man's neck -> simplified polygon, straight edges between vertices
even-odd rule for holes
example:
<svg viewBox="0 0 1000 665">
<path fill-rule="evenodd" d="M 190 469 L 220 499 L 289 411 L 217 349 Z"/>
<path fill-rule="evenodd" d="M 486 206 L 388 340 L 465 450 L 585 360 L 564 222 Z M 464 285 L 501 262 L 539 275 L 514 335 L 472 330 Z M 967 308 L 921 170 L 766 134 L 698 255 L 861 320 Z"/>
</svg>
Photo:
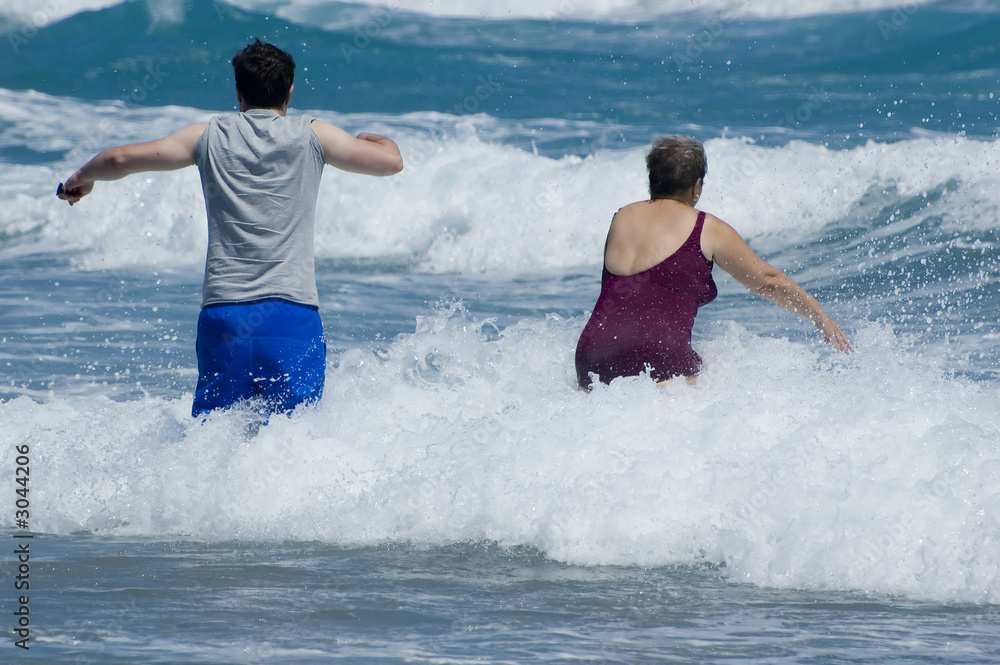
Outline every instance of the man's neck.
<svg viewBox="0 0 1000 665">
<path fill-rule="evenodd" d="M 276 108 L 251 106 L 245 105 L 240 105 L 240 112 L 246 112 L 252 110 L 266 110 L 275 112 L 282 116 L 285 116 L 288 108 L 284 106 Z"/>
</svg>

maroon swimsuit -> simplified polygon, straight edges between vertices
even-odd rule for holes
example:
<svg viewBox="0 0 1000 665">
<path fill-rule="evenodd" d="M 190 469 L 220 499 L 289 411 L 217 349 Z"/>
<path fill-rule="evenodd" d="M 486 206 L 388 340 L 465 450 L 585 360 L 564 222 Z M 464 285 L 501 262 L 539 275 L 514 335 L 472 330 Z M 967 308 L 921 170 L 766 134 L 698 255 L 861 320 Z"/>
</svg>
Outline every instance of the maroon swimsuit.
<svg viewBox="0 0 1000 665">
<path fill-rule="evenodd" d="M 597 374 L 605 384 L 617 377 L 639 375 L 649 366 L 651 375 L 657 382 L 674 376 L 697 374 L 702 360 L 691 346 L 691 334 L 698 308 L 716 299 L 717 289 L 712 277 L 713 263 L 703 256 L 700 239 L 706 213 L 699 212 L 696 223 L 689 237 L 677 251 L 652 268 L 632 275 L 614 275 L 604 267 L 601 293 L 576 348 L 576 368 L 580 386 L 587 390 L 591 383 L 590 373 Z"/>
</svg>

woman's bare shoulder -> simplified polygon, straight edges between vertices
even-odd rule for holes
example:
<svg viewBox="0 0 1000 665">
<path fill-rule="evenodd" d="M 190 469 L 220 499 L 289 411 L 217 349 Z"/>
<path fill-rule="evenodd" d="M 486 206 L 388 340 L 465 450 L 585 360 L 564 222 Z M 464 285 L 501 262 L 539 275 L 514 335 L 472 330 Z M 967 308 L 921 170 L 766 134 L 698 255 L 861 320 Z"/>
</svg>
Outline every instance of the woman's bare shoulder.
<svg viewBox="0 0 1000 665">
<path fill-rule="evenodd" d="M 646 200 L 636 201 L 625 205 L 620 208 L 618 212 L 621 213 L 623 212 L 630 213 L 634 212 L 640 209 L 643 209 L 649 206 L 650 201 Z"/>
<path fill-rule="evenodd" d="M 731 238 L 734 236 L 739 236 L 738 232 L 729 224 L 715 215 L 705 212 L 705 219 L 702 234 L 703 240 L 709 238 L 721 241 Z"/>
<path fill-rule="evenodd" d="M 633 219 L 642 215 L 649 203 L 645 201 L 640 201 L 628 204 L 619 208 L 613 217 L 612 222 L 625 220 L 625 221 Z"/>
</svg>

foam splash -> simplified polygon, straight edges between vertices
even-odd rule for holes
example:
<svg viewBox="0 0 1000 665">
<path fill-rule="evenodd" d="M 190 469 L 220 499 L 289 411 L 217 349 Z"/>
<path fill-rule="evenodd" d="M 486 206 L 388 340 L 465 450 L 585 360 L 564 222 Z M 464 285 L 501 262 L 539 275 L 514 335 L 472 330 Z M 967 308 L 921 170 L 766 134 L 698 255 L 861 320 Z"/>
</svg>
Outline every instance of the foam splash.
<svg viewBox="0 0 1000 665">
<path fill-rule="evenodd" d="M 438 544 L 483 539 L 536 546 L 555 559 L 586 565 L 724 564 L 730 578 L 767 586 L 852 589 L 962 602 L 999 602 L 1000 458 L 995 417 L 1000 401 L 992 387 L 947 377 L 884 328 L 872 325 L 857 334 L 854 357 L 836 356 L 823 346 L 756 336 L 732 322 L 715 323 L 697 346 L 707 365 L 696 387 L 677 381 L 660 390 L 645 378 L 622 379 L 584 395 L 573 386 L 572 349 L 584 320 L 555 317 L 521 322 L 502 331 L 451 304 L 419 318 L 413 333 L 401 335 L 383 351 L 348 350 L 328 369 L 327 392 L 321 404 L 274 420 L 252 438 L 243 433 L 251 414 L 237 410 L 196 422 L 188 416 L 189 397 L 116 402 L 97 396 L 36 403 L 25 397 L 0 404 L 2 450 L 27 442 L 32 448 L 33 525 L 40 531 L 159 536 L 188 535 L 204 540 L 317 540 L 353 545 L 403 541 Z"/>
<path fill-rule="evenodd" d="M 393 260 L 426 272 L 496 273 L 598 264 L 609 221 L 620 206 L 645 197 L 644 147 L 619 150 L 599 148 L 589 155 L 546 156 L 506 143 L 518 130 L 488 117 L 414 113 L 403 117 L 337 116 L 317 114 L 342 126 L 377 130 L 398 139 L 407 166 L 401 174 L 385 180 L 326 170 L 319 195 L 316 244 L 319 258 Z M 706 140 L 710 171 L 701 207 L 725 219 L 766 253 L 813 242 L 832 228 L 863 226 L 869 229 L 851 251 L 864 252 L 863 244 L 891 233 L 903 233 L 927 219 L 940 220 L 940 234 L 989 231 L 1000 179 L 992 165 L 996 141 L 926 136 L 893 143 L 872 142 L 842 151 L 796 140 L 782 146 L 759 146 L 742 137 Z M 87 104 L 30 93 L 5 93 L 0 102 L 27 108 L 23 118 L 14 119 L 6 140 L 49 150 L 70 150 L 64 162 L 43 166 L 0 165 L 4 191 L 18 204 L 0 211 L 0 233 L 15 236 L 27 229 L 41 230 L 42 251 L 72 252 L 81 268 L 190 266 L 203 262 L 206 238 L 203 204 L 196 170 L 146 174 L 100 185 L 90 197 L 71 209 L 52 195 L 55 184 L 92 155 L 81 146 L 95 120 L 81 125 L 79 137 L 45 129 L 46 123 L 29 123 L 27 117 L 55 117 Z M 135 110 L 120 118 L 122 108 L 92 106 L 81 113 L 111 121 L 101 147 L 163 135 L 207 116 L 206 112 L 176 108 Z"/>
<path fill-rule="evenodd" d="M 834 3 L 827 0 L 769 0 L 765 2 L 740 0 L 664 0 L 512 0 L 501 5 L 485 0 L 452 0 L 431 2 L 427 0 L 361 0 L 360 5 L 389 10 L 443 17 L 461 17 L 494 19 L 596 20 L 616 22 L 643 21 L 651 17 L 684 15 L 727 16 L 741 16 L 761 18 L 789 18 L 817 15 L 900 9 L 898 0 L 852 0 Z M 273 12 L 289 21 L 298 21 L 313 8 L 313 3 L 291 0 L 229 0 L 228 4 L 257 12 Z M 905 6 L 912 11 L 936 0 L 917 0 Z"/>
<path fill-rule="evenodd" d="M 50 0 L 46 2 L 35 0 L 4 0 L 0 5 L 0 18 L 6 19 L 12 35 L 28 39 L 34 36 L 35 30 L 85 11 L 100 10 L 120 4 L 124 0 Z"/>
<path fill-rule="evenodd" d="M 898 0 L 852 0 L 832 3 L 828 0 L 769 0 L 765 2 L 742 0 L 701 0 L 697 3 L 687 0 L 524 0 L 512 0 L 500 6 L 486 0 L 360 0 L 354 4 L 369 14 L 380 15 L 387 11 L 443 17 L 459 17 L 496 20 L 526 19 L 563 20 L 596 20 L 622 23 L 647 20 L 651 17 L 687 15 L 718 17 L 744 17 L 777 19 L 858 12 L 903 11 Z M 123 0 L 62 0 L 39 3 L 35 0 L 4 0 L 0 5 L 0 20 L 6 22 L 10 32 L 30 39 L 36 30 L 86 11 L 102 10 L 121 4 Z M 227 0 L 226 5 L 253 12 L 274 15 L 290 21 L 309 24 L 318 5 L 312 0 Z M 183 23 L 186 6 L 179 0 L 146 0 L 150 23 Z M 923 6 L 935 4 L 936 0 L 916 0 L 904 4 L 907 13 L 912 14 Z M 334 22 L 328 29 L 343 27 Z"/>
</svg>

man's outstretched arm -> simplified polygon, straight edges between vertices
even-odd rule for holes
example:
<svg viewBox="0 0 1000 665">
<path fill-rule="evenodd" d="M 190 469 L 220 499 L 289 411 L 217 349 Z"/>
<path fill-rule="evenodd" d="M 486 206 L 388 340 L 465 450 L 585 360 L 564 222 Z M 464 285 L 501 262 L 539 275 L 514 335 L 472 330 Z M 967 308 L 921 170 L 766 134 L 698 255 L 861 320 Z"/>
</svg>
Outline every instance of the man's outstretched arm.
<svg viewBox="0 0 1000 665">
<path fill-rule="evenodd" d="M 354 137 L 338 127 L 322 121 L 315 120 L 310 124 L 323 146 L 326 163 L 342 170 L 369 175 L 384 176 L 396 174 L 403 169 L 403 161 L 396 143 L 385 137 L 370 133 L 362 133 Z"/>
<path fill-rule="evenodd" d="M 194 164 L 194 147 L 207 126 L 204 122 L 186 127 L 165 138 L 150 142 L 133 144 L 107 149 L 96 156 L 74 174 L 60 187 L 58 196 L 72 205 L 91 192 L 96 181 L 116 180 L 131 174 L 147 171 L 161 171 L 178 169 Z"/>
</svg>

